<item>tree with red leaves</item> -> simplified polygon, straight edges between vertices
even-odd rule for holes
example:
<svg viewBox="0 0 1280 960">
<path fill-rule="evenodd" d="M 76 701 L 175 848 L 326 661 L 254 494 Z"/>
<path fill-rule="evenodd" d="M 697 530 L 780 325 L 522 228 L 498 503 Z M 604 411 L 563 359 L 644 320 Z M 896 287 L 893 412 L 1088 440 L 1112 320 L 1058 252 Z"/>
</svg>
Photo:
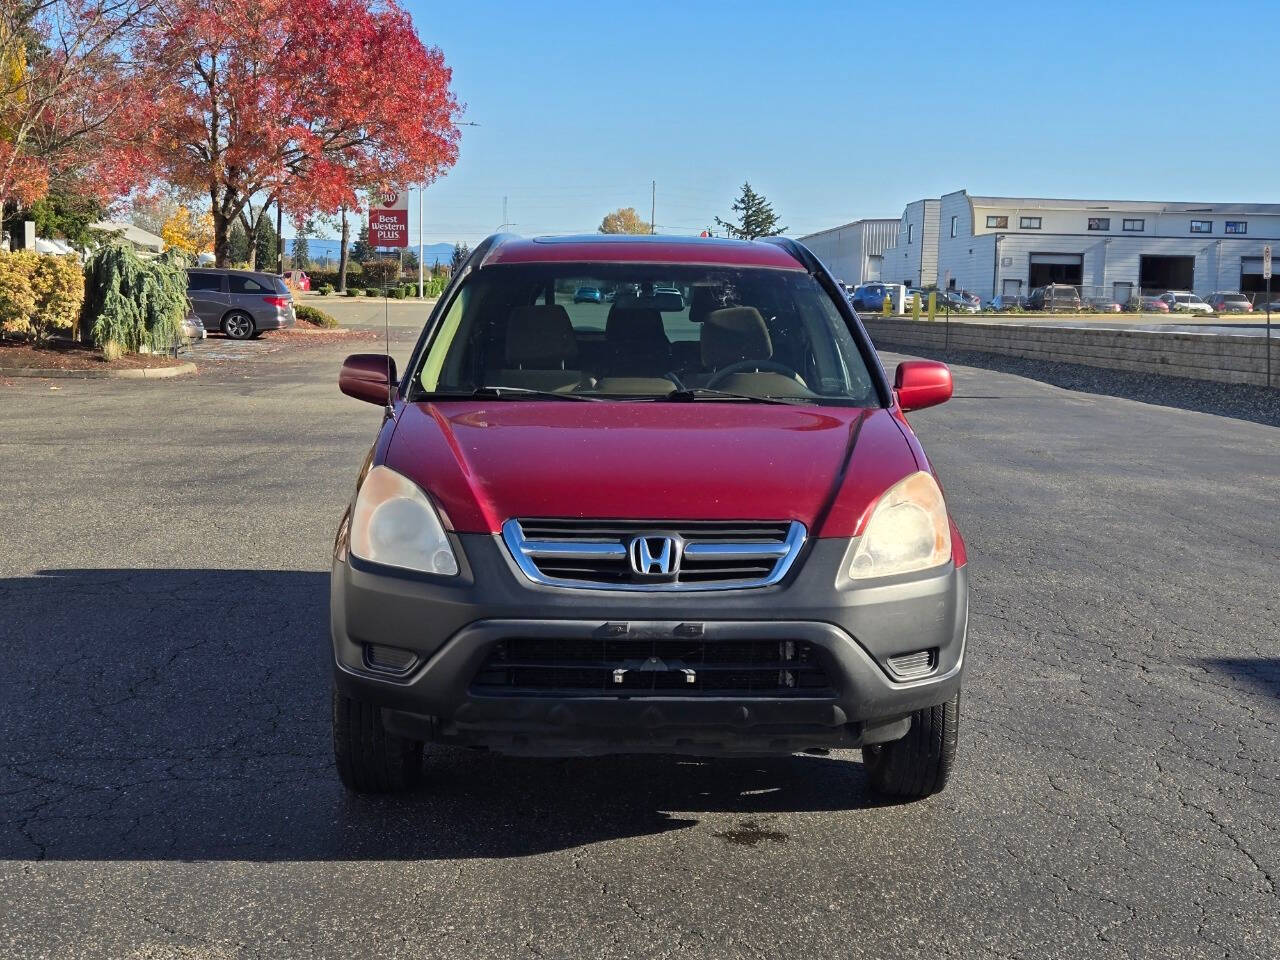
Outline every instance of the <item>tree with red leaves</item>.
<svg viewBox="0 0 1280 960">
<path fill-rule="evenodd" d="M 129 31 L 158 0 L 0 0 L 0 208 L 28 207 L 55 186 L 91 196 L 104 203 L 147 178 L 146 170 L 121 134 L 134 93 L 126 54 Z"/>
<path fill-rule="evenodd" d="M 355 203 L 357 190 L 378 185 L 403 186 L 431 181 L 456 161 L 459 106 L 450 89 L 451 73 L 438 49 L 422 44 L 407 13 L 392 0 L 159 0 L 136 37 L 135 63 L 148 62 L 145 74 L 151 95 L 134 106 L 139 146 L 154 158 L 167 182 L 204 193 L 211 204 L 216 262 L 226 266 L 230 228 L 238 217 L 253 237 L 263 209 L 279 201 L 293 213 L 330 212 Z"/>
</svg>

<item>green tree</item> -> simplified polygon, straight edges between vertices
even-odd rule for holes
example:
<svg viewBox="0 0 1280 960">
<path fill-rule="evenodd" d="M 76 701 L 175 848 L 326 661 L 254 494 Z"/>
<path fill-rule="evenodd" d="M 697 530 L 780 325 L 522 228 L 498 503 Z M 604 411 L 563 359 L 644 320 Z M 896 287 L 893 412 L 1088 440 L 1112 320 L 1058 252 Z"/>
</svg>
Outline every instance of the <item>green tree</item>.
<svg viewBox="0 0 1280 960">
<path fill-rule="evenodd" d="M 788 229 L 778 225 L 779 219 L 766 199 L 752 189 L 749 183 L 744 183 L 740 196 L 731 207 L 738 218 L 736 223 L 716 217 L 716 223 L 727 231 L 728 236 L 749 240 L 780 235 Z"/>
<path fill-rule="evenodd" d="M 367 222 L 363 222 L 361 226 L 356 239 L 351 245 L 350 252 L 350 259 L 360 263 L 370 258 L 372 251 L 369 241 L 369 231 Z"/>
<path fill-rule="evenodd" d="M 601 234 L 649 234 L 653 232 L 652 225 L 641 219 L 634 207 L 618 208 L 604 217 L 598 229 Z"/>
<path fill-rule="evenodd" d="M 402 262 L 403 270 L 407 273 L 416 273 L 418 266 L 418 256 L 416 251 L 411 249 L 406 249 L 404 253 Z"/>
<path fill-rule="evenodd" d="M 271 218 L 267 216 L 260 216 L 256 241 L 256 250 L 255 269 L 268 272 L 274 272 L 277 263 L 276 252 L 276 230 Z"/>
<path fill-rule="evenodd" d="M 456 243 L 453 251 L 450 270 L 451 274 L 457 272 L 462 266 L 470 255 L 470 251 L 466 243 Z"/>
<path fill-rule="evenodd" d="M 315 225 L 313 219 L 307 218 L 298 226 L 292 248 L 292 261 L 295 269 L 306 270 L 310 267 L 310 259 L 308 237 L 315 232 Z"/>
<path fill-rule="evenodd" d="M 30 208 L 31 219 L 35 222 L 37 235 L 47 238 L 62 237 L 71 243 L 82 247 L 86 246 L 94 239 L 89 229 L 90 224 L 101 220 L 104 212 L 101 203 L 92 196 L 55 185 L 44 198 L 33 203 Z"/>
<path fill-rule="evenodd" d="M 247 263 L 249 259 L 249 245 L 247 235 L 241 223 L 237 222 L 231 228 L 228 243 L 228 263 L 235 265 Z"/>
</svg>

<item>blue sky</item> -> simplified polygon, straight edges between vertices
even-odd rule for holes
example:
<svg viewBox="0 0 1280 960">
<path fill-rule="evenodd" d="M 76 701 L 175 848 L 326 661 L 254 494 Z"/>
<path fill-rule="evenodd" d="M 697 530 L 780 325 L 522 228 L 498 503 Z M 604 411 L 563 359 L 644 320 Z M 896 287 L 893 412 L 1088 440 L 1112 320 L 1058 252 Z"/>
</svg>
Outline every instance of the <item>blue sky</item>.
<svg viewBox="0 0 1280 960">
<path fill-rule="evenodd" d="M 1272 44 L 1280 29 L 1280 7 L 1263 3 L 934 3 L 643 2 L 433 3 L 405 0 L 425 41 L 442 48 L 467 112 L 458 166 L 426 192 L 426 239 L 475 242 L 500 225 L 505 194 L 514 231 L 527 233 L 593 230 L 607 211 L 629 204 L 648 216 L 651 180 L 656 180 L 659 231 L 693 234 L 727 210 L 744 179 L 769 198 L 793 236 L 867 216 L 898 217 L 907 201 L 963 188 L 975 193 L 1128 199 L 1274 202 L 1280 127 Z"/>
</svg>

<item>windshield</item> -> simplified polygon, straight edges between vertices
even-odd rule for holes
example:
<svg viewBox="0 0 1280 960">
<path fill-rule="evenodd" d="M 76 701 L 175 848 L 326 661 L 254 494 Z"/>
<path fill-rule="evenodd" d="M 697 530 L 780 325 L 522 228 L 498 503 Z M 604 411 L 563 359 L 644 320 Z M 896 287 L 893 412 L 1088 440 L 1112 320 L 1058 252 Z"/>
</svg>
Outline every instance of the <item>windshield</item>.
<svg viewBox="0 0 1280 960">
<path fill-rule="evenodd" d="M 412 379 L 412 397 L 469 395 L 478 391 L 500 399 L 527 399 L 539 392 L 613 400 L 644 399 L 763 400 L 865 406 L 879 406 L 872 377 L 837 306 L 814 278 L 804 272 L 757 268 L 683 267 L 635 265 L 530 264 L 490 266 L 467 278 L 439 321 Z M 603 301 L 575 302 L 575 290 L 603 290 Z"/>
</svg>

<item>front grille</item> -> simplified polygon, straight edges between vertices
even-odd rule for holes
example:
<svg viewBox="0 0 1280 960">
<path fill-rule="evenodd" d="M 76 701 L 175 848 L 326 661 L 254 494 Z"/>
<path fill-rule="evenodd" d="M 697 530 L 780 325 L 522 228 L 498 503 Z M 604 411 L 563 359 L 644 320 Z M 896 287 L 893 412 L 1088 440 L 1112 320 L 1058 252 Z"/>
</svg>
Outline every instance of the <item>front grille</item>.
<svg viewBox="0 0 1280 960">
<path fill-rule="evenodd" d="M 571 519 L 512 519 L 503 526 L 503 538 L 520 568 L 533 582 L 590 589 L 640 590 L 653 591 L 724 589 L 765 586 L 782 580 L 805 541 L 805 527 L 797 522 L 703 521 L 620 521 Z M 669 570 L 643 572 L 638 568 L 634 546 L 641 538 L 656 546 L 669 541 L 671 550 Z"/>
<path fill-rule="evenodd" d="M 471 690 L 479 695 L 572 696 L 688 696 L 817 697 L 833 695 L 830 683 L 813 646 L 806 641 L 766 640 L 643 639 L 610 637 L 606 638 L 511 638 L 498 643 L 473 680 Z"/>
</svg>

